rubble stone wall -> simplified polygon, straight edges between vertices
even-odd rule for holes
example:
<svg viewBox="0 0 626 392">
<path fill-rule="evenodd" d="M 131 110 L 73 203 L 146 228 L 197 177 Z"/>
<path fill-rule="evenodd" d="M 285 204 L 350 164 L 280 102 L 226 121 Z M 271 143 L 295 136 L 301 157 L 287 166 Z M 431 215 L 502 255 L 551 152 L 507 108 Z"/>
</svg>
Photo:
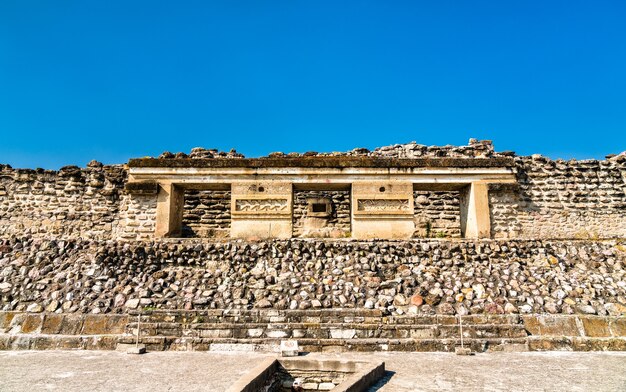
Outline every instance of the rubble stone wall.
<svg viewBox="0 0 626 392">
<path fill-rule="evenodd" d="M 537 155 L 520 157 L 511 152 L 495 152 L 491 142 L 471 140 L 469 146 L 425 146 L 414 143 L 382 147 L 374 150 L 358 149 L 343 153 L 270 154 L 271 157 L 313 156 L 364 156 L 394 158 L 448 157 L 474 159 L 488 159 L 496 157 L 515 157 L 518 185 L 490 189 L 489 196 L 491 216 L 492 237 L 498 239 L 599 239 L 626 238 L 626 153 L 600 160 L 551 160 Z M 106 166 L 94 161 L 85 168 L 67 166 L 58 171 L 17 169 L 0 164 L 0 236 L 27 235 L 43 238 L 74 238 L 128 240 L 145 240 L 153 237 L 156 213 L 156 195 L 140 194 L 129 195 L 123 192 L 127 174 L 122 165 Z M 460 214 L 457 194 L 452 192 L 420 192 L 415 193 L 415 209 L 416 237 L 437 236 L 452 238 L 460 236 Z M 219 237 L 227 235 L 230 218 L 227 193 L 198 191 L 187 193 L 185 220 L 185 235 L 199 237 Z M 326 223 L 326 231 L 336 230 L 347 235 L 350 230 L 349 191 L 323 192 L 332 199 L 335 213 Z M 294 234 L 301 237 L 304 233 L 307 192 L 295 191 L 294 196 Z M 228 153 L 195 148 L 190 158 L 223 157 L 237 159 L 243 157 L 234 151 Z M 186 157 L 186 153 L 164 154 L 163 159 Z M 321 237 L 336 237 L 335 233 L 322 233 Z"/>
<path fill-rule="evenodd" d="M 472 241 L 426 240 L 394 241 L 320 240 L 280 240 L 257 242 L 227 241 L 184 241 L 138 242 L 83 240 L 43 240 L 30 237 L 0 239 L 0 311 L 14 311 L 80 313 L 123 313 L 131 309 L 248 309 L 253 308 L 294 309 L 351 308 L 380 310 L 386 314 L 476 314 L 527 313 L 620 315 L 626 311 L 626 247 L 622 241 L 553 241 L 511 240 Z"/>
<path fill-rule="evenodd" d="M 626 238 L 626 161 L 605 160 L 571 161 L 555 161 L 540 157 L 516 157 L 519 189 L 490 189 L 490 201 L 492 232 L 493 238 L 567 238 L 571 239 L 598 238 Z"/>
<path fill-rule="evenodd" d="M 119 218 L 118 224 L 114 231 L 110 234 L 110 239 L 133 240 L 146 240 L 154 238 L 156 223 L 157 196 L 155 194 L 147 195 L 133 195 L 123 194 L 120 199 Z"/>
<path fill-rule="evenodd" d="M 415 237 L 422 237 L 461 238 L 460 203 L 460 196 L 458 191 L 454 192 L 415 191 L 414 194 Z"/>
<path fill-rule="evenodd" d="M 218 238 L 224 238 L 229 236 L 231 217 L 231 191 L 201 190 L 187 190 L 184 195 L 183 226 L 183 237 Z"/>
<path fill-rule="evenodd" d="M 120 215 L 120 202 L 123 196 L 123 188 L 127 172 L 120 166 L 107 166 L 94 162 L 82 169 L 74 166 L 65 167 L 58 171 L 19 169 L 14 169 L 0 164 L 0 237 L 15 234 L 46 237 L 83 238 L 111 238 L 111 234 L 118 230 Z"/>
</svg>

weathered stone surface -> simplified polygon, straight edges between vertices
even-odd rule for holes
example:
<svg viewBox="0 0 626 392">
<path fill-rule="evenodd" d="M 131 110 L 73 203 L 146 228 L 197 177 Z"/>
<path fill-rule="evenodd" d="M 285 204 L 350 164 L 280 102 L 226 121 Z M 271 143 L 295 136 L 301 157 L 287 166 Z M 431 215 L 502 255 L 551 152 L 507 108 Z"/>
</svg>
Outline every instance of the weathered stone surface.
<svg viewBox="0 0 626 392">
<path fill-rule="evenodd" d="M 41 331 L 42 334 L 56 334 L 60 333 L 62 324 L 64 319 L 65 315 L 61 314 L 45 314 L 43 320 Z"/>
<path fill-rule="evenodd" d="M 253 241 L 226 240 L 231 221 L 232 189 L 242 188 L 245 195 L 250 185 L 240 184 L 230 190 L 186 189 L 183 219 L 186 236 L 222 238 L 218 240 L 153 240 L 159 185 L 151 184 L 144 193 L 124 190 L 128 175 L 123 167 L 91 162 L 86 169 L 69 166 L 56 171 L 14 169 L 0 164 L 0 310 L 10 312 L 0 315 L 0 333 L 88 335 L 89 339 L 68 342 L 74 346 L 101 345 L 93 340 L 102 334 L 127 332 L 125 315 L 115 319 L 101 315 L 171 309 L 194 311 L 284 310 L 298 311 L 343 309 L 370 310 L 377 315 L 341 320 L 331 330 L 312 326 L 330 322 L 317 314 L 294 328 L 209 328 L 193 330 L 192 336 L 202 339 L 278 338 L 335 339 L 324 346 L 324 350 L 344 350 L 348 341 L 356 339 L 388 339 L 376 347 L 441 347 L 424 340 L 455 336 L 452 328 L 366 328 L 358 325 L 388 322 L 381 317 L 439 317 L 438 323 L 454 326 L 460 317 L 505 315 L 523 320 L 516 328 L 484 327 L 467 330 L 472 339 L 522 338 L 523 330 L 535 336 L 556 338 L 532 343 L 537 347 L 575 347 L 581 349 L 620 347 L 626 311 L 626 224 L 624 184 L 626 161 L 624 153 L 602 161 L 554 161 L 538 156 L 522 157 L 494 152 L 491 142 L 472 141 L 468 147 L 426 147 L 415 143 L 333 154 L 308 153 L 294 162 L 295 155 L 274 155 L 266 165 L 311 163 L 312 168 L 336 163 L 338 168 L 361 162 L 404 168 L 414 164 L 473 167 L 505 166 L 516 170 L 517 186 L 495 185 L 489 189 L 491 232 L 496 241 L 443 240 L 460 236 L 460 215 L 464 201 L 461 190 L 454 188 L 429 191 L 407 183 L 402 195 L 415 212 L 407 218 L 417 237 L 440 237 L 399 241 L 360 241 L 348 239 L 354 228 L 351 219 L 353 193 L 347 186 L 332 190 L 304 190 L 287 183 L 280 186 L 281 206 L 293 207 L 293 217 L 284 219 L 284 235 L 309 236 L 329 238 Z M 222 160 L 241 158 L 239 154 L 197 149 L 191 154 L 165 154 L 158 164 L 215 159 L 218 165 L 229 165 Z M 2 344 L 18 347 L 52 347 L 57 344 L 45 337 L 30 341 L 17 339 Z M 179 335 L 181 326 L 146 325 L 148 334 Z M 391 184 L 364 185 L 372 201 Z M 150 343 L 161 348 L 174 343 L 164 338 Z M 282 313 L 273 322 L 295 322 Z M 254 184 L 255 193 L 262 187 L 271 192 L 272 186 Z M 208 347 L 208 340 L 188 344 Z M 210 322 L 198 319 L 185 321 L 201 324 Z M 252 161 L 263 168 L 263 159 Z M 313 211 L 311 200 L 319 204 Z"/>
<path fill-rule="evenodd" d="M 400 241 L 310 240 L 276 240 L 256 242 L 228 241 L 195 243 L 179 242 L 125 242 L 81 240 L 61 241 L 13 238 L 0 240 L 0 246 L 7 250 L 0 259 L 0 281 L 11 284 L 11 290 L 2 294 L 2 310 L 42 311 L 44 306 L 59 313 L 120 313 L 136 309 L 286 309 L 370 308 L 380 310 L 387 314 L 525 314 L 575 314 L 581 309 L 601 315 L 621 315 L 626 307 L 626 291 L 624 266 L 626 254 L 619 241 L 532 241 L 528 240 L 460 241 L 414 240 Z M 561 260 L 556 266 L 545 262 L 549 256 Z"/>
<path fill-rule="evenodd" d="M 42 312 L 44 310 L 42 306 L 40 304 L 36 303 L 32 303 L 28 305 L 26 310 L 29 312 L 36 313 Z"/>
<path fill-rule="evenodd" d="M 611 332 L 614 337 L 626 336 L 626 317 L 619 317 L 621 318 L 617 318 L 609 320 L 609 325 Z"/>
<path fill-rule="evenodd" d="M 466 146 L 428 146 L 412 143 L 381 147 L 371 151 L 357 149 L 344 153 L 307 153 L 306 158 L 297 158 L 301 154 L 289 154 L 254 160 L 255 167 L 275 167 L 295 164 L 313 168 L 323 161 L 326 166 L 344 167 L 347 159 L 371 163 L 373 167 L 382 162 L 391 162 L 393 167 L 416 165 L 435 165 L 440 161 L 447 165 L 468 166 L 499 166 L 514 167 L 517 174 L 517 186 L 495 185 L 489 191 L 491 236 L 497 238 L 576 238 L 580 239 L 625 238 L 626 224 L 624 183 L 626 162 L 624 153 L 604 160 L 552 160 L 536 155 L 523 157 L 494 151 L 491 141 L 472 141 Z M 127 173 L 122 165 L 105 165 L 93 163 L 84 168 L 68 166 L 58 171 L 14 169 L 7 165 L 0 165 L 0 236 L 29 235 L 38 238 L 149 239 L 154 237 L 157 202 L 157 192 L 130 194 L 126 191 Z M 420 190 L 414 192 L 415 236 L 456 237 L 460 235 L 459 220 L 461 199 L 458 191 Z M 209 237 L 224 237 L 230 224 L 229 196 L 226 190 L 201 191 L 190 189 L 187 193 L 184 220 L 184 236 Z M 333 200 L 333 211 L 323 231 L 313 230 L 318 237 L 348 236 L 351 228 L 348 212 L 350 206 L 347 191 L 295 191 L 294 234 L 301 235 L 305 223 L 301 200 L 309 192 L 320 192 Z M 188 160 L 186 154 L 165 154 L 161 160 L 130 160 L 140 166 L 147 163 L 170 167 L 182 163 L 206 161 L 208 165 L 251 164 L 237 153 L 228 153 L 196 148 Z M 546 258 L 547 263 L 558 263 L 560 258 Z M 9 289 L 4 282 L 0 282 L 0 292 Z"/>
<path fill-rule="evenodd" d="M 284 337 L 295 336 L 304 351 L 453 351 L 459 341 L 459 330 L 454 316 L 399 316 L 367 315 L 365 310 L 286 310 L 279 313 L 281 319 L 277 322 L 276 310 L 263 310 L 207 312 L 162 311 L 142 316 L 141 329 L 141 341 L 153 350 L 180 349 L 208 350 L 230 342 L 229 350 L 241 350 L 248 346 L 255 350 L 278 350 L 278 344 Z M 616 322 L 623 322 L 624 318 L 556 315 L 551 317 L 550 329 L 541 330 L 537 325 L 548 324 L 538 316 L 514 316 L 483 314 L 464 317 L 464 334 L 466 343 L 475 351 L 542 350 L 564 349 L 571 350 L 620 350 L 625 346 L 626 336 L 616 328 L 611 330 L 611 336 L 597 337 L 589 335 L 604 335 L 589 328 L 583 330 L 583 319 L 589 319 L 596 325 L 610 325 Z M 113 349 L 117 343 L 134 343 L 136 318 L 122 315 L 62 314 L 43 315 L 24 313 L 12 313 L 11 339 L 2 341 L 5 349 L 57 349 L 62 348 Z M 578 335 L 571 331 L 571 319 L 581 326 Z M 41 331 L 31 319 L 43 317 L 44 321 Z M 319 316 L 323 323 L 305 322 Z M 251 322 L 258 328 L 248 328 Z M 192 319 L 203 323 L 190 323 Z"/>
<path fill-rule="evenodd" d="M 135 298 L 134 299 L 130 299 L 127 301 L 126 302 L 124 306 L 127 307 L 125 308 L 135 309 L 139 306 L 140 300 L 141 299 Z"/>
<path fill-rule="evenodd" d="M 21 333 L 37 333 L 41 331 L 43 316 L 37 315 L 27 314 L 24 319 L 21 326 Z"/>
<path fill-rule="evenodd" d="M 580 336 L 580 331 L 577 325 L 576 318 L 574 317 L 565 317 L 551 316 L 545 315 L 547 316 L 522 316 L 525 328 L 531 335 L 546 336 L 552 335 L 557 336 Z"/>
<path fill-rule="evenodd" d="M 6 165 L 0 165 L 0 189 L 4 189 L 4 195 L 0 195 L 0 236 L 17 235 L 31 235 L 35 237 L 80 238 L 116 238 L 118 231 L 121 211 L 129 208 L 120 203 L 126 179 L 126 173 L 121 165 L 113 166 L 90 165 L 86 168 L 66 167 L 58 171 L 21 169 L 13 169 Z M 132 214 L 138 218 L 140 214 Z M 0 281 L 0 293 L 2 288 Z"/>
<path fill-rule="evenodd" d="M 596 317 L 580 317 L 584 330 L 585 336 L 592 337 L 611 337 L 611 332 L 609 328 L 609 320 L 604 318 Z"/>
<path fill-rule="evenodd" d="M 97 315 L 86 315 L 83 324 L 82 333 L 86 335 L 97 335 L 110 333 L 108 327 L 108 322 L 109 317 L 105 316 Z"/>
</svg>

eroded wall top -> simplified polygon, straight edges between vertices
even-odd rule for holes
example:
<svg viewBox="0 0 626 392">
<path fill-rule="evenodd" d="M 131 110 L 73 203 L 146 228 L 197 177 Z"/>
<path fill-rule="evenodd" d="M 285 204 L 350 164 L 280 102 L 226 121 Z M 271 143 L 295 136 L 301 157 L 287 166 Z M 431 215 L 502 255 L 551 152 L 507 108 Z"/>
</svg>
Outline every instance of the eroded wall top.
<svg viewBox="0 0 626 392">
<path fill-rule="evenodd" d="M 158 158 L 130 160 L 148 166 L 155 162 L 163 167 L 223 166 L 242 167 L 256 166 L 271 169 L 282 165 L 332 167 L 368 166 L 377 167 L 461 166 L 474 167 L 505 166 L 515 169 L 517 187 L 489 188 L 492 238 L 626 238 L 626 152 L 599 160 L 553 160 L 539 155 L 517 156 L 511 152 L 495 152 L 492 142 L 471 140 L 467 146 L 426 146 L 415 143 L 401 144 L 369 150 L 358 148 L 347 152 L 317 153 L 272 153 L 266 157 L 247 159 L 235 151 L 227 152 L 195 148 L 189 155 L 164 153 Z M 72 238 L 133 239 L 148 238 L 154 231 L 156 212 L 156 193 L 151 190 L 141 197 L 130 197 L 124 188 L 128 181 L 128 171 L 123 165 L 103 165 L 93 161 L 85 168 L 69 166 L 57 171 L 37 169 L 14 169 L 7 165 L 0 165 L 0 236 L 27 235 L 51 238 L 68 237 Z M 420 200 L 428 204 L 428 194 L 420 194 Z"/>
</svg>

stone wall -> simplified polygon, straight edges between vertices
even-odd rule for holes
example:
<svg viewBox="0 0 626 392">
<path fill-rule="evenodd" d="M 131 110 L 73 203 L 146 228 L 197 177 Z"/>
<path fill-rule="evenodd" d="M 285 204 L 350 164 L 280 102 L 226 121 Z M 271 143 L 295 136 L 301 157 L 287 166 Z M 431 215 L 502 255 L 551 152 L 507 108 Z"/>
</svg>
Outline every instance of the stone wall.
<svg viewBox="0 0 626 392">
<path fill-rule="evenodd" d="M 322 191 L 311 191 L 295 190 L 293 194 L 293 232 L 295 237 L 343 237 L 348 236 L 351 230 L 350 191 L 346 190 Z M 313 199 L 324 199 L 329 201 L 331 210 L 327 217 L 320 217 L 322 218 L 308 216 L 307 212 L 309 203 Z"/>
<path fill-rule="evenodd" d="M 570 238 L 575 239 L 592 238 L 626 238 L 626 160 L 619 159 L 576 161 L 550 160 L 540 156 L 516 157 L 519 188 L 498 188 L 490 190 L 490 200 L 492 231 L 492 238 Z"/>
<path fill-rule="evenodd" d="M 185 201 L 183 215 L 183 237 L 216 238 L 224 238 L 229 236 L 231 217 L 231 191 L 203 190 L 186 190 L 184 197 Z"/>
<path fill-rule="evenodd" d="M 139 340 L 151 351 L 165 350 L 188 351 L 194 350 L 221 351 L 279 351 L 279 342 L 284 339 L 298 339 L 300 350 L 305 352 L 380 351 L 454 351 L 460 344 L 458 317 L 438 315 L 422 316 L 387 316 L 376 310 L 350 309 L 286 310 L 247 310 L 146 311 L 122 315 L 96 314 L 0 312 L 0 350 L 90 349 L 95 350 L 123 349 L 134 345 L 138 328 L 141 332 Z M 626 351 L 626 317 L 578 315 L 504 315 L 482 314 L 463 317 L 464 344 L 475 352 L 492 351 L 544 351 L 548 350 L 587 351 Z"/>
<path fill-rule="evenodd" d="M 428 240 L 395 241 L 315 240 L 280 240 L 257 242 L 228 241 L 224 242 L 128 242 L 73 240 L 43 240 L 28 238 L 0 239 L 0 310 L 96 313 L 118 313 L 137 308 L 176 309 L 239 309 L 259 308 L 292 309 L 351 308 L 379 309 L 387 314 L 438 314 L 529 313 L 618 315 L 626 311 L 626 246 L 618 241 L 450 241 Z"/>
<path fill-rule="evenodd" d="M 156 195 L 152 194 L 148 195 L 132 195 L 124 194 L 120 199 L 119 219 L 117 227 L 111 234 L 111 239 L 132 240 L 147 240 L 153 238 L 156 225 L 156 212 L 157 200 Z"/>
<path fill-rule="evenodd" d="M 515 157 L 518 186 L 502 186 L 490 189 L 491 235 L 497 239 L 595 239 L 626 238 L 626 153 L 603 160 L 551 160 L 541 156 Z M 77 238 L 143 240 L 153 238 L 156 215 L 156 194 L 128 195 L 123 191 L 127 174 L 122 166 L 106 166 L 94 161 L 85 168 L 69 166 L 58 171 L 17 169 L 0 164 L 0 236 L 27 235 L 42 238 L 72 239 Z M 273 156 L 318 156 L 339 155 L 395 158 L 448 157 L 475 159 L 488 159 L 494 157 L 514 157 L 512 152 L 495 152 L 489 141 L 471 141 L 468 146 L 425 146 L 413 143 L 382 147 L 372 151 L 357 149 L 344 153 L 269 154 Z M 415 193 L 415 208 L 416 236 L 458 237 L 460 233 L 458 194 L 437 192 Z M 220 237 L 226 234 L 230 220 L 226 200 L 228 195 L 203 191 L 198 193 L 189 192 L 185 217 L 185 236 Z M 332 198 L 335 214 L 320 228 L 315 228 L 310 236 L 341 237 L 350 232 L 349 191 L 328 191 L 320 193 Z M 294 197 L 293 233 L 303 237 L 305 222 L 312 221 L 304 216 L 306 191 L 295 191 Z M 233 151 L 228 153 L 211 150 L 195 149 L 191 157 L 201 158 L 220 157 L 239 159 L 241 155 Z M 165 153 L 164 158 L 185 155 Z M 426 230 L 430 221 L 430 235 Z"/>
<path fill-rule="evenodd" d="M 414 203 L 415 225 L 416 228 L 415 237 L 428 238 L 428 237 L 443 238 L 461 238 L 460 203 L 460 196 L 458 191 L 439 192 L 429 191 L 414 191 Z"/>
<path fill-rule="evenodd" d="M 118 230 L 120 215 L 120 206 L 126 174 L 125 170 L 120 166 L 105 166 L 93 160 L 86 168 L 67 166 L 58 171 L 19 169 L 14 169 L 5 165 L 0 165 L 0 237 L 15 234 L 45 237 L 82 238 L 111 238 L 111 233 Z"/>
</svg>

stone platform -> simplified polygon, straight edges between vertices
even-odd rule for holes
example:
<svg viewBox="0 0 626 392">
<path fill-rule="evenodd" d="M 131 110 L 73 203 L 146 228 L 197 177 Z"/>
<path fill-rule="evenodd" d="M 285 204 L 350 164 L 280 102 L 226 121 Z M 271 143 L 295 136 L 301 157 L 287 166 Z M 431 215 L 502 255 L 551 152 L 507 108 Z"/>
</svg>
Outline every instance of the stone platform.
<svg viewBox="0 0 626 392">
<path fill-rule="evenodd" d="M 155 311 L 140 316 L 140 342 L 147 345 L 149 351 L 175 350 L 194 351 L 256 351 L 277 352 L 281 339 L 296 339 L 304 352 L 393 351 L 452 351 L 461 344 L 457 317 L 440 315 L 426 316 L 386 316 L 376 310 L 333 309 L 328 310 L 223 310 L 189 311 Z M 463 318 L 463 341 L 476 352 L 495 351 L 544 351 L 549 350 L 600 351 L 626 351 L 626 317 L 575 315 L 490 315 L 470 315 Z M 138 315 L 98 315 L 3 312 L 0 316 L 0 349 L 7 350 L 83 349 L 112 350 L 121 345 L 135 343 Z"/>
</svg>

